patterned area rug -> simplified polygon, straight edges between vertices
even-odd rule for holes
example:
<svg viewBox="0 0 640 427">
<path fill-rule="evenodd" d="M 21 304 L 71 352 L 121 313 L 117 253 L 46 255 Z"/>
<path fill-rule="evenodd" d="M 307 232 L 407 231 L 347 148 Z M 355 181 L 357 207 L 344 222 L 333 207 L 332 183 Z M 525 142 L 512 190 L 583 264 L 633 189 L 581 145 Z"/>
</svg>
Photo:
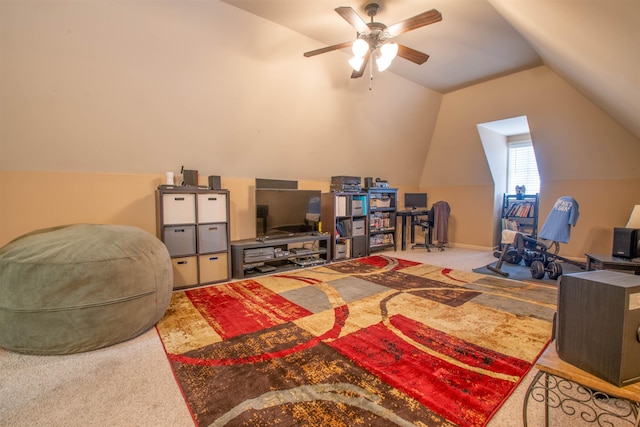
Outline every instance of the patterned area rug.
<svg viewBox="0 0 640 427">
<path fill-rule="evenodd" d="M 484 426 L 526 374 L 551 337 L 551 326 L 556 300 L 556 287 L 463 272 L 382 256 L 373 256 L 302 270 L 174 293 L 168 312 L 156 327 L 197 426 L 216 426 Z"/>
</svg>

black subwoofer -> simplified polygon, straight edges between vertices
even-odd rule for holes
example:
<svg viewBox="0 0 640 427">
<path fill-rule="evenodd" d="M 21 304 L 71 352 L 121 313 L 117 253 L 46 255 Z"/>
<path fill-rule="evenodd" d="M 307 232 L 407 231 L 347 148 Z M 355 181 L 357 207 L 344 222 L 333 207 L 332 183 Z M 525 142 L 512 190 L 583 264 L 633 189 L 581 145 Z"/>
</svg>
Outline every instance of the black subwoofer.
<svg viewBox="0 0 640 427">
<path fill-rule="evenodd" d="M 558 354 L 561 359 L 575 366 L 619 387 L 624 386 L 640 381 L 640 276 L 619 272 L 600 270 L 560 276 L 557 311 L 556 342 Z"/>
<path fill-rule="evenodd" d="M 221 181 L 220 176 L 208 176 L 208 180 L 209 188 L 213 190 L 217 190 L 221 189 Z"/>
<path fill-rule="evenodd" d="M 635 258 L 640 256 L 640 249 L 639 230 L 634 228 L 628 228 L 616 227 L 614 229 L 613 248 L 612 255 L 615 256 L 625 258 Z"/>
<path fill-rule="evenodd" d="M 198 175 L 198 171 L 196 170 L 187 170 L 183 169 L 182 174 L 183 172 L 183 185 L 188 186 L 198 186 L 198 182 L 199 180 Z"/>
<path fill-rule="evenodd" d="M 372 188 L 374 187 L 373 182 L 373 178 L 371 177 L 365 177 L 365 188 Z"/>
</svg>

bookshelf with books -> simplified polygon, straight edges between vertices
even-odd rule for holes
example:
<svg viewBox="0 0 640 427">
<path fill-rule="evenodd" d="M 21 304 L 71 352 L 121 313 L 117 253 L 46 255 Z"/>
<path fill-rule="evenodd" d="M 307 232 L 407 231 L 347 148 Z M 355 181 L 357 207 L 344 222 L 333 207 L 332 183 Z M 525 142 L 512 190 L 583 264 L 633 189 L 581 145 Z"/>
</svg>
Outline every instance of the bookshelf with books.
<svg viewBox="0 0 640 427">
<path fill-rule="evenodd" d="M 538 231 L 538 219 L 539 193 L 528 195 L 504 194 L 503 198 L 502 221 L 502 229 L 508 229 L 520 232 L 536 239 Z"/>
<path fill-rule="evenodd" d="M 332 236 L 332 250 L 333 260 L 362 257 L 368 255 L 368 220 L 367 216 L 368 202 L 368 193 L 354 192 L 331 192 L 322 194 L 322 210 L 321 217 L 323 230 Z"/>
<path fill-rule="evenodd" d="M 391 249 L 396 250 L 396 241 L 395 237 L 396 231 L 397 201 L 397 194 L 398 190 L 395 188 L 380 188 L 376 187 L 367 189 L 369 197 L 369 252 L 379 251 Z"/>
</svg>

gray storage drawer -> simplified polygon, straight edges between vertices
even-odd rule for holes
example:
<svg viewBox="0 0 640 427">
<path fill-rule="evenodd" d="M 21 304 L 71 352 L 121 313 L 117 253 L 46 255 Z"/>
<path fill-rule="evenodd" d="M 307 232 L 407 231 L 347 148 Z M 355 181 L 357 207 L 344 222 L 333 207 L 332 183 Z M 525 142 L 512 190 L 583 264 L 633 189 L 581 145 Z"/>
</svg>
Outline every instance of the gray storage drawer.
<svg viewBox="0 0 640 427">
<path fill-rule="evenodd" d="M 216 223 L 214 224 L 202 224 L 198 226 L 198 253 L 205 253 L 225 251 L 227 250 L 227 223 Z"/>
<path fill-rule="evenodd" d="M 355 236 L 352 240 L 351 256 L 355 258 L 362 257 L 367 255 L 367 240 L 366 236 Z"/>
<path fill-rule="evenodd" d="M 192 255 L 196 253 L 196 234 L 195 225 L 188 225 L 184 226 L 164 226 L 164 238 L 163 240 L 171 256 L 177 256 Z"/>
<path fill-rule="evenodd" d="M 355 216 L 360 216 L 364 214 L 364 204 L 363 200 L 358 199 L 354 199 L 352 202 L 352 215 Z"/>
</svg>

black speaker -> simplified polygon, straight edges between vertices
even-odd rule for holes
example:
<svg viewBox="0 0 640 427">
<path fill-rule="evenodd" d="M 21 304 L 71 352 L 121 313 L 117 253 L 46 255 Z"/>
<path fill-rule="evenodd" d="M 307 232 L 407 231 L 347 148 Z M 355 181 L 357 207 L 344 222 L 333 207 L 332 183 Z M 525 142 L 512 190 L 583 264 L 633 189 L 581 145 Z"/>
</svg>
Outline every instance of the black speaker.
<svg viewBox="0 0 640 427">
<path fill-rule="evenodd" d="M 198 171 L 196 170 L 189 170 L 183 169 L 182 174 L 183 172 L 183 185 L 188 186 L 198 186 Z"/>
<path fill-rule="evenodd" d="M 556 338 L 557 353 L 561 359 L 577 367 L 619 387 L 624 386 L 640 381 L 640 276 L 614 271 L 599 270 L 560 276 L 558 295 Z"/>
<path fill-rule="evenodd" d="M 365 177 L 365 188 L 372 188 L 374 187 L 373 182 L 373 178 L 371 177 Z"/>
<path fill-rule="evenodd" d="M 221 181 L 220 176 L 208 176 L 208 178 L 209 188 L 213 190 L 217 190 L 221 189 Z"/>
<path fill-rule="evenodd" d="M 640 250 L 639 229 L 616 227 L 614 229 L 613 248 L 612 255 L 617 257 L 628 258 L 635 258 L 640 256 Z"/>
</svg>

